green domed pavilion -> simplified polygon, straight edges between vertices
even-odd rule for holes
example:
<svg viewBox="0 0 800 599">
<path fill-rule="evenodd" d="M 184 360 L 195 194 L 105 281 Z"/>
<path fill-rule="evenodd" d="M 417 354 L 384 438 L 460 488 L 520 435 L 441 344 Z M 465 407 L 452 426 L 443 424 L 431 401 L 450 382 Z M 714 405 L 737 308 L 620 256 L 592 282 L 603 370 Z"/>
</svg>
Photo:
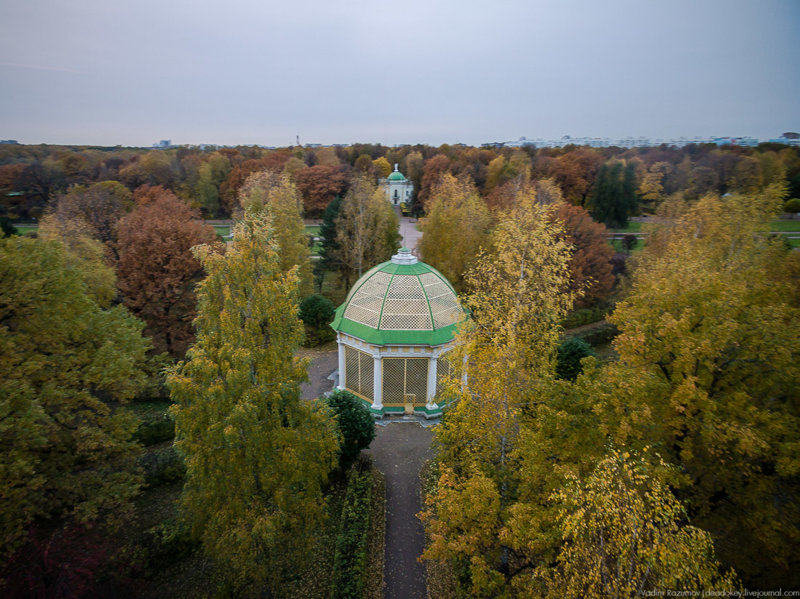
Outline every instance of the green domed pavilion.
<svg viewBox="0 0 800 599">
<path fill-rule="evenodd" d="M 402 248 L 392 259 L 372 268 L 355 283 L 344 302 L 337 310 L 331 326 L 337 333 L 339 372 L 338 388 L 349 390 L 370 404 L 370 410 L 377 417 L 393 413 L 417 413 L 428 418 L 440 416 L 443 408 L 435 400 L 442 377 L 450 374 L 451 367 L 446 354 L 453 347 L 458 325 L 466 318 L 452 287 L 443 275 L 429 265 L 418 261 L 409 249 Z"/>
</svg>

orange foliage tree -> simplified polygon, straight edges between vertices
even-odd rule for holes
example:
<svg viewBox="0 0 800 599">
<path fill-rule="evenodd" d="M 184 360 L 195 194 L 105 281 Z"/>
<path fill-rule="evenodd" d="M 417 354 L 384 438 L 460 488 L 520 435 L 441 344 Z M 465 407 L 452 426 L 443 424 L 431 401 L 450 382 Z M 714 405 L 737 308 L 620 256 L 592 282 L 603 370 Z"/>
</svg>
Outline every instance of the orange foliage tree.
<svg viewBox="0 0 800 599">
<path fill-rule="evenodd" d="M 615 251 L 607 240 L 605 224 L 595 222 L 584 208 L 563 202 L 558 205 L 553 217 L 562 222 L 564 229 L 564 240 L 575 248 L 569 263 L 571 275 L 571 288 L 576 294 L 575 308 L 580 308 L 589 306 L 606 297 L 613 287 L 615 278 L 612 272 L 611 259 Z"/>
<path fill-rule="evenodd" d="M 303 198 L 304 212 L 306 216 L 320 216 L 332 199 L 337 195 L 342 194 L 346 187 L 347 179 L 341 169 L 331 165 L 318 165 L 298 171 L 294 177 L 295 183 Z"/>
<path fill-rule="evenodd" d="M 213 228 L 200 222 L 198 214 L 171 192 L 158 187 L 137 190 L 135 210 L 120 221 L 118 234 L 119 259 L 117 267 L 117 285 L 126 307 L 146 323 L 145 334 L 151 337 L 155 351 L 166 351 L 176 357 L 181 357 L 194 339 L 192 324 L 196 309 L 194 286 L 202 274 L 202 268 L 189 249 L 196 245 L 213 243 L 216 238 Z"/>
</svg>

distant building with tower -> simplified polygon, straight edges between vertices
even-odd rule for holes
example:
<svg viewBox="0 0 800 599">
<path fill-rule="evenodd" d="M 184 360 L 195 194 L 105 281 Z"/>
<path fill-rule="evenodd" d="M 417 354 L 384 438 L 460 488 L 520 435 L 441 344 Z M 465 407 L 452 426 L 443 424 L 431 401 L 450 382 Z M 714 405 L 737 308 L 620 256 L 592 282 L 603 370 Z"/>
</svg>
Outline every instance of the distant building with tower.
<svg viewBox="0 0 800 599">
<path fill-rule="evenodd" d="M 398 164 L 395 163 L 393 172 L 386 178 L 379 181 L 385 191 L 387 199 L 394 205 L 398 205 L 405 202 L 410 202 L 413 189 L 413 183 L 405 177 L 402 173 L 398 171 Z"/>
</svg>

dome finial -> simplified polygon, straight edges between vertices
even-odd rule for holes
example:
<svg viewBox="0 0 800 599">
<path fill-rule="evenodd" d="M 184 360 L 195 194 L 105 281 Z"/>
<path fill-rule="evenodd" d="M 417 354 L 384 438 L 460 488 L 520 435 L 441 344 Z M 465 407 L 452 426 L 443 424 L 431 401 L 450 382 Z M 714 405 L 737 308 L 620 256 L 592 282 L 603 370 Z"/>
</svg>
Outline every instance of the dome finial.
<svg viewBox="0 0 800 599">
<path fill-rule="evenodd" d="M 398 172 L 398 163 L 395 163 L 394 166 L 394 172 Z"/>
<path fill-rule="evenodd" d="M 391 257 L 391 262 L 394 264 L 407 265 L 418 264 L 418 259 L 411 252 L 410 248 L 399 248 L 398 253 Z"/>
</svg>

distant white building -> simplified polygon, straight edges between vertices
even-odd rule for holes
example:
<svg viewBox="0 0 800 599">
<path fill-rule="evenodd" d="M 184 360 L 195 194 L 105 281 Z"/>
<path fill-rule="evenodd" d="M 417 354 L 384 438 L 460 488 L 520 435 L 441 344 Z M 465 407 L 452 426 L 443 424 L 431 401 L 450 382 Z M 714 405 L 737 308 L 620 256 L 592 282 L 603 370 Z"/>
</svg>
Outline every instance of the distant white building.
<svg viewBox="0 0 800 599">
<path fill-rule="evenodd" d="M 393 172 L 385 179 L 380 182 L 385 191 L 387 199 L 394 205 L 398 205 L 404 202 L 410 202 L 414 184 L 398 171 L 398 164 L 395 163 Z"/>
</svg>

